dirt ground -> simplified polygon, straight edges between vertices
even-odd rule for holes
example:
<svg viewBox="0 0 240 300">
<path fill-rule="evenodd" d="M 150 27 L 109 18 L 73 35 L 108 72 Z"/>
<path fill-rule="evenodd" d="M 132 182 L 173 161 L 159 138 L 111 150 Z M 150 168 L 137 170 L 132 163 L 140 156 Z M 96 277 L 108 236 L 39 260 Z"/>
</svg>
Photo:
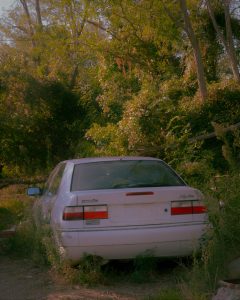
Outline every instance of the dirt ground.
<svg viewBox="0 0 240 300">
<path fill-rule="evenodd" d="M 27 259 L 11 259 L 7 257 L 0 257 L 0 300 L 74 300 L 78 300 L 82 299 L 87 300 L 97 299 L 102 300 L 132 300 L 149 299 L 149 295 L 156 295 L 159 290 L 163 288 L 169 287 L 172 272 L 177 266 L 170 263 L 170 265 L 165 265 L 156 282 L 140 284 L 127 282 L 116 282 L 112 285 L 89 288 L 83 286 L 77 285 L 72 286 L 53 276 L 49 270 L 34 265 L 33 262 Z"/>
</svg>

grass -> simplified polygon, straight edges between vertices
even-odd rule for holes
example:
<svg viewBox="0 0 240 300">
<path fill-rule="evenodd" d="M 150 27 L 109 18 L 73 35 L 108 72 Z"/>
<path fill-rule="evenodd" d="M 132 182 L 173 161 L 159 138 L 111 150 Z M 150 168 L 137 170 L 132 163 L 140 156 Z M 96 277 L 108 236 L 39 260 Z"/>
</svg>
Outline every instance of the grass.
<svg viewBox="0 0 240 300">
<path fill-rule="evenodd" d="M 0 192 L 0 230 L 6 229 L 13 225 L 15 225 L 27 218 L 28 218 L 30 212 L 31 202 L 29 198 L 24 194 L 26 187 L 26 185 L 12 185 L 14 186 L 9 186 L 1 189 Z"/>
<path fill-rule="evenodd" d="M 158 293 L 158 295 L 151 297 L 146 298 L 146 300 L 186 300 L 182 295 L 180 290 L 178 289 L 164 289 Z"/>
<path fill-rule="evenodd" d="M 12 184 L 0 189 L 0 230 L 7 229 L 14 225 L 16 226 L 16 233 L 12 238 L 6 239 L 0 241 L 0 254 L 27 257 L 31 256 L 35 252 L 36 243 L 38 242 L 37 233 L 32 217 L 32 211 L 33 199 L 26 195 L 27 184 Z M 39 250 L 36 249 L 37 253 Z"/>
</svg>

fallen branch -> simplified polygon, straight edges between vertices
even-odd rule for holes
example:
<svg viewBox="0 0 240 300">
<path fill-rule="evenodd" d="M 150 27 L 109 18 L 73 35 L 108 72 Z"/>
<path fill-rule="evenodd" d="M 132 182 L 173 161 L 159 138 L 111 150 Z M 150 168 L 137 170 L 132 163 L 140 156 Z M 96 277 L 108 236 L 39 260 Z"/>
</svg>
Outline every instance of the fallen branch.
<svg viewBox="0 0 240 300">
<path fill-rule="evenodd" d="M 189 142 L 192 143 L 198 141 L 200 141 L 216 137 L 216 133 L 214 132 L 205 134 L 189 139 Z M 238 128 L 240 128 L 240 122 L 238 123 L 237 123 L 233 125 L 231 125 L 223 129 L 223 133 L 224 132 L 232 131 Z"/>
</svg>

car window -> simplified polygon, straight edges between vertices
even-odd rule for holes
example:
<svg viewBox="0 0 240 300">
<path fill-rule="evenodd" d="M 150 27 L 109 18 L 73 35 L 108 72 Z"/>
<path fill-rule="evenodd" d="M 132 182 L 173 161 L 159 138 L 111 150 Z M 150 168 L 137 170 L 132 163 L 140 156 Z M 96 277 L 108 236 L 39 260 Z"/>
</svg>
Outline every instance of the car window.
<svg viewBox="0 0 240 300">
<path fill-rule="evenodd" d="M 72 179 L 71 190 L 73 191 L 99 189 L 116 189 L 120 188 L 143 187 L 175 186 L 186 185 L 179 176 L 167 165 L 163 162 L 159 161 L 145 160 L 131 160 L 123 161 L 109 161 L 89 163 L 84 163 L 75 165 Z"/>
<path fill-rule="evenodd" d="M 44 193 L 50 196 L 56 195 L 60 184 L 61 182 L 62 177 L 65 167 L 66 164 L 64 163 L 62 163 L 56 167 L 52 172 L 50 175 L 45 188 Z"/>
</svg>

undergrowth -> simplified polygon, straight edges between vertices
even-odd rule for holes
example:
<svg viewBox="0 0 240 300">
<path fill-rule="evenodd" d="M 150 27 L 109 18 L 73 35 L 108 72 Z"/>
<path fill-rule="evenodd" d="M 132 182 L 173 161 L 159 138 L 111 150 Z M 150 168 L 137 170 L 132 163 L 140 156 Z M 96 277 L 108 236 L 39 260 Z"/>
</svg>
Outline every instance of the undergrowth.
<svg viewBox="0 0 240 300">
<path fill-rule="evenodd" d="M 208 191 L 208 195 L 206 192 L 206 200 L 208 208 L 209 220 L 210 221 L 209 228 L 203 239 L 201 255 L 199 257 L 195 258 L 192 267 L 185 272 L 181 283 L 182 289 L 182 293 L 185 294 L 185 299 L 199 300 L 208 299 L 215 292 L 219 280 L 224 279 L 228 277 L 228 264 L 236 258 L 240 257 L 240 239 L 239 235 L 240 229 L 239 217 L 240 213 L 240 185 L 239 187 L 240 174 L 234 172 L 224 176 L 219 176 L 215 178 L 214 183 L 211 181 L 206 189 Z M 219 201 L 224 203 L 223 207 L 219 207 Z"/>
<path fill-rule="evenodd" d="M 32 202 L 28 197 L 27 198 L 23 192 L 25 192 L 26 186 L 24 185 L 15 185 L 7 187 L 0 189 L 0 230 L 3 230 L 15 225 L 24 220 L 28 219 Z"/>
<path fill-rule="evenodd" d="M 145 298 L 147 299 L 145 300 L 187 300 L 184 298 L 183 297 L 181 293 L 181 290 L 176 288 L 177 289 L 164 289 L 155 296 Z"/>
</svg>

